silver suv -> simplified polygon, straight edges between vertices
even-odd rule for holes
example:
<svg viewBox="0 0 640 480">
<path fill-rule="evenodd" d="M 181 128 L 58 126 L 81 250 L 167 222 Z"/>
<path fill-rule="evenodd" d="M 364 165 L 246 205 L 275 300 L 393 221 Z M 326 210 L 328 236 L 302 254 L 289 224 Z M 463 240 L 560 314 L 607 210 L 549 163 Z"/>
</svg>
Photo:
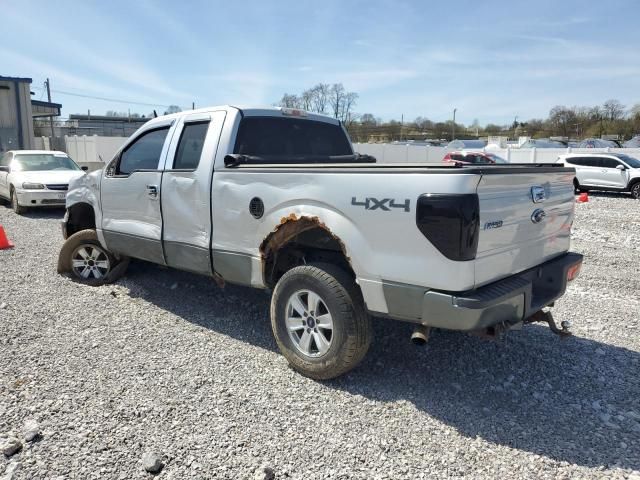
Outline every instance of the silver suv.
<svg viewBox="0 0 640 480">
<path fill-rule="evenodd" d="M 579 191 L 598 190 L 609 191 L 630 192 L 634 199 L 640 199 L 640 160 L 621 153 L 608 153 L 596 154 L 575 153 L 560 156 L 557 161 L 575 169 L 574 187 Z"/>
</svg>

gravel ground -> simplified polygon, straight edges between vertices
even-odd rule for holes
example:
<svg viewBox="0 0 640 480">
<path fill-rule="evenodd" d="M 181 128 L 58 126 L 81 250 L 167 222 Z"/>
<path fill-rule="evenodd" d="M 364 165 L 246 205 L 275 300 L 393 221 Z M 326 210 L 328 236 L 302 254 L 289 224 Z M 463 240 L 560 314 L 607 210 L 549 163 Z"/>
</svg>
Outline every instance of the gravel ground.
<svg viewBox="0 0 640 480">
<path fill-rule="evenodd" d="M 23 449 L 8 458 L 0 453 L 0 478 L 31 479 L 154 478 L 143 467 L 162 468 L 157 479 L 214 478 L 293 478 L 300 479 L 353 478 L 640 478 L 640 275 L 640 202 L 613 195 L 591 195 L 589 204 L 578 204 L 573 249 L 587 256 L 581 275 L 555 307 L 556 320 L 571 320 L 575 336 L 563 342 L 543 326 L 530 326 L 498 343 L 454 333 L 436 332 L 422 349 L 409 344 L 410 326 L 390 321 L 374 320 L 376 339 L 362 366 L 344 377 L 327 383 L 313 382 L 293 372 L 277 352 L 268 321 L 268 294 L 232 286 L 222 290 L 205 278 L 134 261 L 127 276 L 115 285 L 91 288 L 55 274 L 55 264 L 62 240 L 59 230 L 60 211 L 32 212 L 21 218 L 0 206 L 0 221 L 17 247 L 0 253 L 0 441 L 10 452 L 9 438 L 16 437 Z"/>
</svg>

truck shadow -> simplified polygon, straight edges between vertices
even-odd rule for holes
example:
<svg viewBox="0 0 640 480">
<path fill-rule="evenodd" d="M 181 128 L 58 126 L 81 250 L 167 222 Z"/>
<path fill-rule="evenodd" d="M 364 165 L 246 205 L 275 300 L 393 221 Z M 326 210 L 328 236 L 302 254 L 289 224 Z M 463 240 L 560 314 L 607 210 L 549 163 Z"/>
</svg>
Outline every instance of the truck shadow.
<svg viewBox="0 0 640 480">
<path fill-rule="evenodd" d="M 455 428 L 460 434 L 472 439 L 479 437 L 496 444 L 587 467 L 613 467 L 640 469 L 640 353 L 585 338 L 573 337 L 563 342 L 545 327 L 531 325 L 519 332 L 510 333 L 505 341 L 497 343 L 457 333 L 436 331 L 425 347 L 414 347 L 409 341 L 411 326 L 401 323 L 374 318 L 375 340 L 362 366 L 338 379 L 324 383 L 327 387 L 390 405 L 409 402 L 418 410 L 415 423 L 420 424 L 425 414 Z M 132 262 L 129 274 L 121 281 L 133 297 L 140 297 L 197 325 L 271 351 L 277 351 L 268 316 L 269 296 L 266 292 L 233 286 L 220 290 L 212 281 L 196 275 L 165 269 L 140 262 Z"/>
</svg>

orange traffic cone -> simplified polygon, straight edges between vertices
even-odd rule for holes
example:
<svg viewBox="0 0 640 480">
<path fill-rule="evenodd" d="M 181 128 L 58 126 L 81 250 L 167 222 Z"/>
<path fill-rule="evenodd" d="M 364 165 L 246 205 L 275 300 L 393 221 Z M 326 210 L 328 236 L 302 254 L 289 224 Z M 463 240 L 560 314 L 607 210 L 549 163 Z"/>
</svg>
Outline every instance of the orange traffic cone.
<svg viewBox="0 0 640 480">
<path fill-rule="evenodd" d="M 13 248 L 14 244 L 10 242 L 5 233 L 4 229 L 0 224 L 0 250 L 3 249 Z"/>
<path fill-rule="evenodd" d="M 585 203 L 589 201 L 588 194 L 587 192 L 581 192 L 577 200 L 578 203 Z"/>
</svg>

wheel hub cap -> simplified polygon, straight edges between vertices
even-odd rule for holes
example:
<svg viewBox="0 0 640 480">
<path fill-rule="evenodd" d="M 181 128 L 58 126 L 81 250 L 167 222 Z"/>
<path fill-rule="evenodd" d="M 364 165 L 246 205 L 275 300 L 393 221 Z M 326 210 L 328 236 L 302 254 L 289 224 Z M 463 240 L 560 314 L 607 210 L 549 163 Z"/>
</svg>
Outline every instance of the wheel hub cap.
<svg viewBox="0 0 640 480">
<path fill-rule="evenodd" d="M 324 300 L 318 295 L 310 290 L 299 290 L 289 297 L 286 307 L 286 326 L 290 337 L 299 352 L 309 357 L 321 357 L 327 353 L 331 345 L 333 337 L 333 319 Z"/>
<path fill-rule="evenodd" d="M 72 255 L 72 268 L 75 275 L 82 279 L 101 279 L 109 273 L 111 267 L 109 258 L 105 251 L 97 245 L 91 244 L 84 244 L 75 249 Z"/>
</svg>

